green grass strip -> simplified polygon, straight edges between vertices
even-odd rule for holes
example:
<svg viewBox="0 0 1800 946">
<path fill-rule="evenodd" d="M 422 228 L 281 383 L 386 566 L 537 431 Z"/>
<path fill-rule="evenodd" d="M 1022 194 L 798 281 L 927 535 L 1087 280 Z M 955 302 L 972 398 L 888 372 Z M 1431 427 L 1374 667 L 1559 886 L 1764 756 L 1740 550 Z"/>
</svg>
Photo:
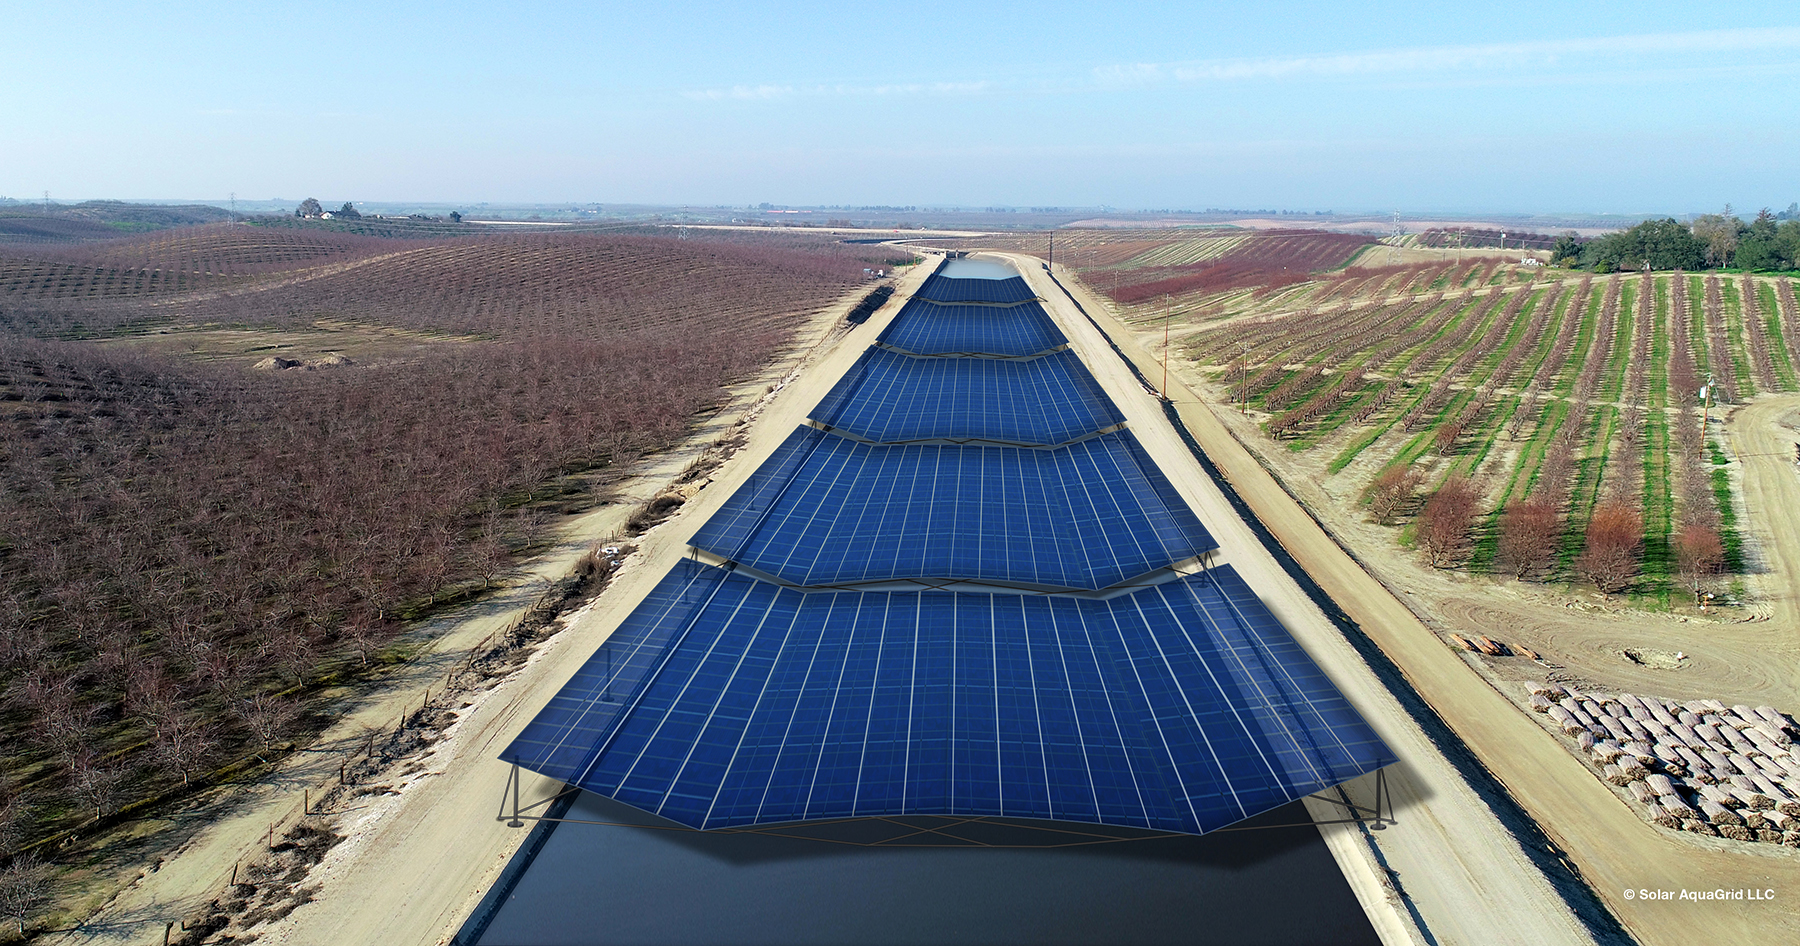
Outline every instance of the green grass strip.
<svg viewBox="0 0 1800 946">
<path fill-rule="evenodd" d="M 1704 281 L 1702 276 L 1688 276 L 1689 284 L 1687 297 L 1690 311 L 1684 315 L 1690 322 L 1689 334 L 1694 361 L 1703 378 L 1709 369 L 1711 363 L 1710 334 L 1704 315 Z"/>
<path fill-rule="evenodd" d="M 1409 409 L 1430 391 L 1430 383 L 1414 385 L 1412 396 L 1402 399 L 1397 409 L 1386 411 L 1386 422 L 1372 426 L 1335 457 L 1327 467 L 1328 474 L 1340 473 L 1365 449 L 1387 432 Z M 1476 307 L 1477 300 L 1471 299 L 1469 304 L 1462 309 L 1437 332 L 1395 357 L 1396 365 L 1391 373 L 1393 377 L 1401 377 L 1411 365 L 1410 359 L 1434 343 L 1469 315 Z"/>
<path fill-rule="evenodd" d="M 1666 280 L 1657 279 L 1653 301 L 1652 330 L 1648 374 L 1643 456 L 1643 497 L 1645 534 L 1643 560 L 1643 581 L 1639 590 L 1643 604 L 1653 603 L 1664 610 L 1671 607 L 1674 588 L 1671 537 L 1674 522 L 1671 441 L 1668 419 L 1668 366 L 1672 342 L 1668 329 L 1670 322 L 1670 296 Z"/>
<path fill-rule="evenodd" d="M 1730 462 L 1716 443 L 1709 437 L 1706 447 L 1714 465 L 1711 475 L 1714 498 L 1720 514 L 1722 543 L 1725 551 L 1725 571 L 1735 574 L 1742 572 L 1742 537 L 1737 527 L 1737 519 L 1727 466 Z"/>
<path fill-rule="evenodd" d="M 1790 356 L 1780 316 L 1779 304 L 1773 284 L 1767 280 L 1755 280 L 1760 308 L 1765 315 L 1768 337 L 1776 373 L 1785 391 L 1800 391 L 1800 378 Z"/>
<path fill-rule="evenodd" d="M 1748 356 L 1747 328 L 1744 321 L 1740 297 L 1735 281 L 1721 278 L 1723 321 L 1732 370 L 1737 382 L 1739 398 L 1747 399 L 1757 392 L 1757 383 Z"/>
</svg>

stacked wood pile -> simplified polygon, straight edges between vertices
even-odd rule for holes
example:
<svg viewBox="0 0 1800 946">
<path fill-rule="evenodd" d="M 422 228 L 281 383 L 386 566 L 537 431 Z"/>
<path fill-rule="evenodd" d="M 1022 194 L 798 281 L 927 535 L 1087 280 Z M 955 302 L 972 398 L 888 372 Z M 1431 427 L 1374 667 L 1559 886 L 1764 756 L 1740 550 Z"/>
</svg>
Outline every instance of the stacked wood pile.
<svg viewBox="0 0 1800 946">
<path fill-rule="evenodd" d="M 1800 846 L 1800 723 L 1770 707 L 1728 706 L 1716 700 L 1671 701 L 1649 696 L 1585 692 L 1561 685 L 1532 685 L 1528 705 L 1554 722 L 1605 780 L 1626 790 L 1653 823 L 1707 835 Z"/>
<path fill-rule="evenodd" d="M 1446 637 L 1451 644 L 1464 650 L 1489 656 L 1523 656 L 1534 660 L 1541 659 L 1539 654 L 1522 645 L 1505 643 L 1483 635 L 1464 635 L 1447 632 Z"/>
</svg>

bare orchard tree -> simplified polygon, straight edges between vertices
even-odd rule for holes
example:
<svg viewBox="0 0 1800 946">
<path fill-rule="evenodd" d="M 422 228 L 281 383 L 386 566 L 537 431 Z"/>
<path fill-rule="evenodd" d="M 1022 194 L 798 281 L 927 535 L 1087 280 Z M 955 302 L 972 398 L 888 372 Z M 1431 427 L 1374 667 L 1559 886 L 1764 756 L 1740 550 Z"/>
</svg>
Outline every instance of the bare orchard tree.
<svg viewBox="0 0 1800 946">
<path fill-rule="evenodd" d="M 1414 501 L 1416 492 L 1423 480 L 1423 474 L 1412 466 L 1393 466 L 1378 475 L 1368 490 L 1370 513 L 1372 520 L 1385 525 Z"/>
<path fill-rule="evenodd" d="M 115 809 L 123 795 L 123 784 L 127 773 L 116 761 L 110 760 L 102 753 L 85 744 L 68 761 L 70 783 L 68 787 L 86 806 L 92 809 L 96 821 Z"/>
<path fill-rule="evenodd" d="M 1466 477 L 1451 477 L 1433 494 L 1418 517 L 1416 539 L 1431 565 L 1440 568 L 1452 567 L 1466 560 L 1471 547 L 1472 531 L 1478 515 L 1482 490 Z"/>
<path fill-rule="evenodd" d="M 1596 507 L 1587 528 L 1585 549 L 1575 564 L 1581 576 L 1593 582 L 1602 593 L 1609 595 L 1626 587 L 1637 576 L 1643 543 L 1643 520 L 1636 510 L 1623 504 L 1608 502 Z"/>
<path fill-rule="evenodd" d="M 233 712 L 266 750 L 285 732 L 299 714 L 299 707 L 292 699 L 261 692 L 233 702 Z"/>
<path fill-rule="evenodd" d="M 49 898 L 50 878 L 49 869 L 34 856 L 28 854 L 15 856 L 5 868 L 0 870 L 0 916 L 16 921 L 18 935 L 23 937 L 26 930 L 26 922 Z"/>
<path fill-rule="evenodd" d="M 1546 572 L 1555 563 L 1558 541 L 1562 531 L 1562 524 L 1555 508 L 1541 498 L 1533 498 L 1507 506 L 1500 520 L 1497 555 L 1500 561 L 1517 579 Z"/>
<path fill-rule="evenodd" d="M 156 721 L 152 738 L 151 755 L 165 770 L 178 774 L 184 787 L 189 785 L 192 777 L 203 766 L 217 744 L 216 724 L 185 708 Z"/>
<path fill-rule="evenodd" d="M 1681 583 L 1695 595 L 1696 604 L 1701 601 L 1707 587 L 1724 562 L 1724 550 L 1718 531 L 1710 525 L 1700 522 L 1688 522 L 1677 532 L 1673 543 L 1677 558 L 1678 572 Z"/>
<path fill-rule="evenodd" d="M 27 825 L 33 813 L 33 806 L 28 798 L 14 791 L 8 786 L 0 785 L 0 858 L 14 853 L 24 841 L 27 835 Z"/>
</svg>

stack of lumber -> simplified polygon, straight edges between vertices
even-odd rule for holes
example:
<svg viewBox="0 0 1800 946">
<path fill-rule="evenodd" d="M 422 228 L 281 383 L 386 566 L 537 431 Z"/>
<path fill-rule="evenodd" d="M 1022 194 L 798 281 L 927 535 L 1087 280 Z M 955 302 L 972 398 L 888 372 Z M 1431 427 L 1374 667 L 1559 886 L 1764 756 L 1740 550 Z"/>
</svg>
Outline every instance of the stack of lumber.
<svg viewBox="0 0 1800 946">
<path fill-rule="evenodd" d="M 1648 695 L 1587 693 L 1565 685 L 1531 685 L 1528 705 L 1563 732 L 1603 779 L 1626 790 L 1644 809 L 1645 817 L 1662 826 L 1746 841 L 1760 841 L 1800 846 L 1800 723 L 1770 707 L 1728 706 L 1717 700 L 1672 701 Z"/>
<path fill-rule="evenodd" d="M 1495 640 L 1484 635 L 1463 635 L 1455 633 L 1446 633 L 1446 638 L 1450 643 L 1464 650 L 1483 654 L 1489 656 L 1512 656 L 1516 654 L 1537 659 L 1535 652 L 1520 648 L 1509 647 L 1506 643 Z"/>
</svg>

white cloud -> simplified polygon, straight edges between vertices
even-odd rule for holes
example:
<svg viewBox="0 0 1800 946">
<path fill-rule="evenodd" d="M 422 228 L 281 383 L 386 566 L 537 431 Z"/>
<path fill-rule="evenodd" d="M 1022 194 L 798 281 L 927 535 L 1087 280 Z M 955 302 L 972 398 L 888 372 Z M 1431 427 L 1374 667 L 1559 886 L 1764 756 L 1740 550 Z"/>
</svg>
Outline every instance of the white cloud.
<svg viewBox="0 0 1800 946">
<path fill-rule="evenodd" d="M 1569 72 L 1676 71 L 1703 65 L 1724 65 L 1736 70 L 1769 66 L 1772 57 L 1777 71 L 1790 71 L 1800 50 L 1800 28 L 1770 27 L 1723 30 L 1362 51 L 1327 55 L 1216 59 L 1153 63 L 1125 63 L 1097 67 L 1087 73 L 1038 74 L 1034 76 L 960 81 L 873 83 L 743 84 L 682 92 L 683 97 L 701 101 L 766 101 L 786 98 L 972 96 L 1000 93 L 1045 94 L 1095 89 L 1119 91 L 1160 86 L 1295 79 L 1333 80 L 1363 77 L 1455 74 L 1462 79 L 1557 75 Z M 1728 61 L 1725 57 L 1759 53 L 1758 62 Z"/>
<path fill-rule="evenodd" d="M 1440 72 L 1458 70 L 1537 68 L 1595 64 L 1601 61 L 1659 56 L 1689 56 L 1707 53 L 1741 53 L 1761 51 L 1800 51 L 1800 28 L 1750 28 L 1727 30 L 1386 50 L 1315 56 L 1199 60 L 1183 62 L 1124 64 L 1095 68 L 1094 77 L 1102 86 L 1115 88 L 1169 83 L 1190 83 L 1315 77 L 1324 78 Z"/>
</svg>

